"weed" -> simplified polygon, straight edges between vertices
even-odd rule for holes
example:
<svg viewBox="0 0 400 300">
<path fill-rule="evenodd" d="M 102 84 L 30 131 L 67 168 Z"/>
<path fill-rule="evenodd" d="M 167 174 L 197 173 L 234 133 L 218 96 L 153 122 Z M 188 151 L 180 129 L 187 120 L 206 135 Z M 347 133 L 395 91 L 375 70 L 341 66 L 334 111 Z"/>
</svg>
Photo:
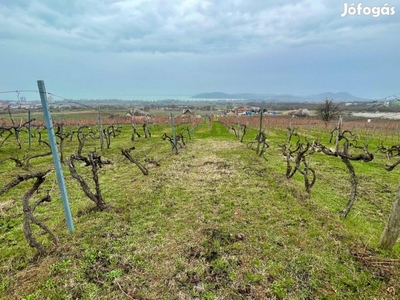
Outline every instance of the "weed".
<svg viewBox="0 0 400 300">
<path fill-rule="evenodd" d="M 53 274 L 64 273 L 66 273 L 70 271 L 71 261 L 70 259 L 66 259 L 59 263 L 54 264 L 50 266 L 50 269 Z"/>
<path fill-rule="evenodd" d="M 106 277 L 107 279 L 112 281 L 113 280 L 120 277 L 124 274 L 124 271 L 121 269 L 116 269 L 109 271 L 106 275 Z"/>
</svg>

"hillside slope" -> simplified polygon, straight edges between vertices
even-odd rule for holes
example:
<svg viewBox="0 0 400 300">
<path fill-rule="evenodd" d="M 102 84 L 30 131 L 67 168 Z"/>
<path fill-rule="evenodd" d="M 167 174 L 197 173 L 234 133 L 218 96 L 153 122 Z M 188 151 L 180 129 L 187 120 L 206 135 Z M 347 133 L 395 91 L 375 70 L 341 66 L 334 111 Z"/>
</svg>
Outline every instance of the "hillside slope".
<svg viewBox="0 0 400 300">
<path fill-rule="evenodd" d="M 212 130 L 206 124 L 196 129 L 192 140 L 176 155 L 169 154 L 170 146 L 160 139 L 161 131 L 152 133 L 156 146 L 146 152 L 160 162 L 160 166 L 149 166 L 149 175 L 144 177 L 136 167 L 117 155 L 119 148 L 106 154 L 115 164 L 102 168 L 100 175 L 104 198 L 109 205 L 106 211 L 97 211 L 80 191 L 75 181 L 68 181 L 76 229 L 74 234 L 67 233 L 59 207 L 61 203 L 51 203 L 55 215 L 46 217 L 42 210 L 37 213 L 48 221 L 60 237 L 61 246 L 46 256 L 32 260 L 33 253 L 19 235 L 13 254 L 1 259 L 2 283 L 0 289 L 2 299 L 153 299 L 383 299 L 395 297 L 400 289 L 397 268 L 378 262 L 385 262 L 385 257 L 364 243 L 371 232 L 357 232 L 351 220 L 344 222 L 336 212 L 322 205 L 320 201 L 337 201 L 341 191 L 334 192 L 328 177 L 323 177 L 311 198 L 303 191 L 302 180 L 287 180 L 284 174 L 285 166 L 284 161 L 273 148 L 268 162 L 258 157 L 242 143 L 238 142 L 221 124 L 214 123 Z M 346 186 L 345 172 L 334 179 L 336 187 Z M 2 248 L 9 242 L 10 235 L 3 234 Z M 148 141 L 140 140 L 138 148 Z"/>
</svg>

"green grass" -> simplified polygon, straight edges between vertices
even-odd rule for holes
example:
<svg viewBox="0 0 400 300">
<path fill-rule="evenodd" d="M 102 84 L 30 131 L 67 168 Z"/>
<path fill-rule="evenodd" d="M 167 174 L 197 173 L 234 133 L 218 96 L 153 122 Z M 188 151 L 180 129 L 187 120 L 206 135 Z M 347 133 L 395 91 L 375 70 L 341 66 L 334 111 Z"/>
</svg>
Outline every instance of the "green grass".
<svg viewBox="0 0 400 300">
<path fill-rule="evenodd" d="M 269 129 L 267 133 L 271 146 L 266 152 L 267 161 L 256 156 L 254 151 L 247 149 L 246 143 L 254 139 L 256 130 L 249 130 L 244 143 L 240 143 L 225 127 L 216 122 L 211 126 L 203 124 L 195 129 L 187 145 L 175 156 L 168 141 L 161 140 L 163 132 L 170 133 L 169 126 L 150 126 L 151 139 L 138 138 L 133 144 L 130 140 L 131 130 L 129 126 L 123 128 L 121 135 L 112 140 L 110 149 L 105 149 L 104 158 L 113 160 L 113 164 L 104 166 L 99 173 L 103 197 L 110 207 L 104 211 L 98 211 L 71 177 L 66 167 L 64 171 L 75 228 L 75 233 L 68 233 L 54 174 L 48 178 L 41 189 L 41 194 L 51 190 L 54 200 L 39 207 L 34 214 L 58 234 L 61 246 L 54 249 L 49 238 L 36 228 L 34 234 L 45 246 L 49 253 L 45 256 L 37 257 L 34 250 L 27 245 L 22 232 L 22 211 L 20 199 L 33 182 L 24 182 L 0 198 L 3 209 L 0 213 L 1 242 L 0 275 L 0 299 L 387 299 L 396 298 L 400 289 L 398 265 L 387 263 L 389 259 L 398 260 L 400 256 L 399 243 L 391 253 L 376 249 L 395 195 L 398 178 L 397 170 L 387 173 L 382 166 L 387 162 L 383 154 L 370 163 L 354 162 L 359 179 L 359 196 L 353 209 L 344 221 L 338 212 L 347 204 L 350 185 L 346 168 L 340 160 L 317 153 L 312 158 L 312 166 L 316 169 L 318 178 L 310 197 L 304 190 L 303 178 L 298 174 L 289 181 L 285 176 L 286 166 L 278 145 L 285 141 L 285 131 Z M 0 187 L 4 185 L 17 175 L 50 167 L 51 157 L 33 162 L 29 171 L 16 168 L 10 161 L 1 165 Z M 160 162 L 160 166 L 148 165 L 149 175 L 144 177 L 139 169 L 120 154 L 120 148 L 127 148 L 136 145 L 131 154 L 143 162 L 146 156 Z M 0 149 L 0 157 L 14 153 L 23 154 L 25 150 L 15 150 L 12 142 Z M 91 175 L 88 169 L 79 164 L 78 170 L 90 183 Z M 85 148 L 85 153 L 99 147 L 97 140 L 91 140 Z M 74 141 L 66 144 L 66 154 L 70 155 L 77 149 Z M 184 131 L 185 126 L 181 126 L 176 132 Z"/>
</svg>

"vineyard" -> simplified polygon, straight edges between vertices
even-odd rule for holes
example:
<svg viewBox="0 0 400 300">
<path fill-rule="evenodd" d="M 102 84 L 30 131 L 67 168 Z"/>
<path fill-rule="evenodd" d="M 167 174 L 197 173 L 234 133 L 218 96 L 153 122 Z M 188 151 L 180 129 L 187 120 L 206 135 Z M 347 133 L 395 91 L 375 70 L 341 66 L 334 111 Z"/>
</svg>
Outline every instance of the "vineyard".
<svg viewBox="0 0 400 300">
<path fill-rule="evenodd" d="M 399 177 L 400 134 L 398 122 L 387 120 L 356 120 L 345 117 L 327 123 L 315 118 L 294 118 L 286 116 L 224 117 L 164 116 L 137 118 L 111 113 L 86 112 L 79 114 L 53 114 L 53 124 L 75 230 L 69 233 L 52 160 L 46 125 L 39 113 L 29 120 L 23 115 L 2 115 L 0 130 L 0 228 L 1 232 L 0 299 L 356 299 L 398 299 L 400 293 L 399 272 L 400 246 L 393 238 L 384 239 L 397 196 Z"/>
</svg>

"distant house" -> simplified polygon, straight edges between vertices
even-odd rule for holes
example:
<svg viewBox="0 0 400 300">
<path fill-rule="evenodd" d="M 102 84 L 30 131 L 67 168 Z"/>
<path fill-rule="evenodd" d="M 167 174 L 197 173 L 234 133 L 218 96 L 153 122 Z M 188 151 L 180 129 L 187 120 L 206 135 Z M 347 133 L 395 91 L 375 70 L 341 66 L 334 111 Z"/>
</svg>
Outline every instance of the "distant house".
<svg viewBox="0 0 400 300">
<path fill-rule="evenodd" d="M 191 119 L 195 117 L 194 113 L 189 109 L 185 109 L 183 112 L 182 116 L 181 114 L 182 120 L 183 123 L 190 122 L 191 122 Z"/>
<path fill-rule="evenodd" d="M 182 116 L 194 116 L 194 114 L 190 109 L 186 109 L 185 111 L 184 109 Z"/>
<path fill-rule="evenodd" d="M 238 115 L 242 115 L 246 114 L 246 113 L 248 109 L 245 107 L 239 107 L 235 109 L 235 113 Z"/>
</svg>

